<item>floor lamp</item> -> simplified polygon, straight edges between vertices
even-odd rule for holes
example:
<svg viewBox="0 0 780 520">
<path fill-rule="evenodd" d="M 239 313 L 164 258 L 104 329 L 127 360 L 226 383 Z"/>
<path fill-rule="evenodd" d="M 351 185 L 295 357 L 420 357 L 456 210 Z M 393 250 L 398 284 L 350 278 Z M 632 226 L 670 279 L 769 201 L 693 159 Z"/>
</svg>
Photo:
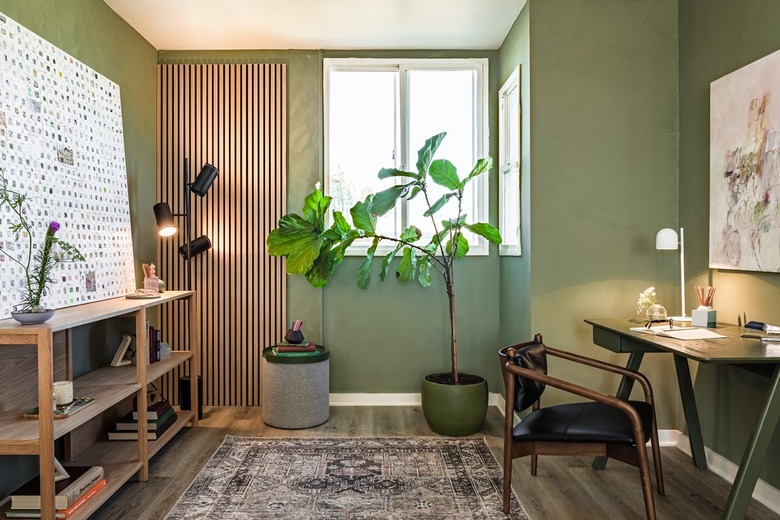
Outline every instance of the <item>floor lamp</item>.
<svg viewBox="0 0 780 520">
<path fill-rule="evenodd" d="M 672 317 L 674 321 L 690 322 L 691 318 L 687 317 L 685 310 L 685 276 L 684 253 L 684 230 L 681 226 L 678 240 L 678 234 L 674 229 L 668 228 L 661 229 L 656 236 L 656 250 L 675 250 L 679 249 L 680 253 L 680 279 L 681 301 L 681 312 L 680 316 Z"/>
<path fill-rule="evenodd" d="M 211 241 L 205 234 L 191 240 L 191 201 L 190 197 L 192 193 L 203 198 L 219 174 L 218 169 L 208 163 L 204 164 L 194 181 L 190 180 L 189 166 L 188 159 L 184 158 L 184 195 L 185 209 L 183 213 L 172 213 L 170 206 L 167 202 L 158 202 L 153 208 L 158 228 L 159 235 L 164 237 L 171 236 L 176 233 L 177 229 L 173 217 L 184 217 L 185 223 L 186 242 L 178 248 L 179 254 L 187 261 L 211 248 Z M 186 275 L 186 289 L 190 291 L 192 287 L 191 278 L 192 266 L 188 263 Z"/>
</svg>

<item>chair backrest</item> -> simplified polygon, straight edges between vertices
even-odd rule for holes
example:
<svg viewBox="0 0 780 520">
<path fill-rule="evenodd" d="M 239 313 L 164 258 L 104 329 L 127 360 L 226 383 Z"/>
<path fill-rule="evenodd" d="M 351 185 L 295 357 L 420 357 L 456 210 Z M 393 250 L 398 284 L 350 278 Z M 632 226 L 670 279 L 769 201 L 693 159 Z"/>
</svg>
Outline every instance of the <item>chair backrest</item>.
<svg viewBox="0 0 780 520">
<path fill-rule="evenodd" d="M 499 351 L 501 365 L 505 378 L 504 366 L 506 362 L 511 362 L 521 367 L 543 374 L 547 374 L 547 364 L 546 351 L 541 334 L 537 333 L 532 341 L 519 344 L 504 348 Z M 515 411 L 520 412 L 528 408 L 538 401 L 545 388 L 545 384 L 517 374 L 515 378 Z"/>
</svg>

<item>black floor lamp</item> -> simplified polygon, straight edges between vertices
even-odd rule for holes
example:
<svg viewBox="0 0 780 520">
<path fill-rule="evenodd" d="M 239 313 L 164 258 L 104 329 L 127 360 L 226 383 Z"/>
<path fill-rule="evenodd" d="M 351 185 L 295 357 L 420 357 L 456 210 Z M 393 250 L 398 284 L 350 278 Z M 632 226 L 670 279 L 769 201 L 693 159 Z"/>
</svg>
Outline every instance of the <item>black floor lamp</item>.
<svg viewBox="0 0 780 520">
<path fill-rule="evenodd" d="M 185 208 L 184 213 L 172 213 L 170 206 L 167 202 L 158 202 L 153 208 L 158 228 L 159 235 L 165 237 L 175 234 L 177 230 L 173 217 L 185 217 L 185 225 L 186 242 L 178 248 L 179 254 L 187 261 L 211 248 L 211 241 L 205 234 L 191 240 L 191 212 L 190 195 L 195 194 L 201 197 L 205 196 L 218 175 L 218 169 L 208 163 L 204 164 L 194 181 L 190 181 L 188 158 L 184 158 L 184 194 Z M 187 265 L 186 289 L 191 291 L 191 265 Z"/>
</svg>

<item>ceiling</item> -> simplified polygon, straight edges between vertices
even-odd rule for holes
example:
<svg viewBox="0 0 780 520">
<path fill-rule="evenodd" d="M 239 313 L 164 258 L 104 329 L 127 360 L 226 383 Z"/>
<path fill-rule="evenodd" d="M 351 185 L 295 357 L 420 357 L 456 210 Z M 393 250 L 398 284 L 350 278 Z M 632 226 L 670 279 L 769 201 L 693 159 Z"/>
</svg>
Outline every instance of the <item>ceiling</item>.
<svg viewBox="0 0 780 520">
<path fill-rule="evenodd" d="M 522 0 L 103 0 L 158 50 L 295 49 L 466 49 L 482 50 L 499 48 L 526 1 Z"/>
</svg>

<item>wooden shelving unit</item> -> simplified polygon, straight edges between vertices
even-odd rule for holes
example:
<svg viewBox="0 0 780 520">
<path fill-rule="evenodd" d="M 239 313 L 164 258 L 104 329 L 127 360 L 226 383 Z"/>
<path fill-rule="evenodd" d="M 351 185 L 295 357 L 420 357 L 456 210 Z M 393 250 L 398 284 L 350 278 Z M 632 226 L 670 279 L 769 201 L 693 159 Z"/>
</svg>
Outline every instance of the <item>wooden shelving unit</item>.
<svg viewBox="0 0 780 520">
<path fill-rule="evenodd" d="M 195 294 L 191 291 L 168 291 L 156 299 L 138 300 L 119 298 L 57 310 L 53 318 L 43 325 L 21 326 L 11 319 L 0 320 L 0 379 L 6 369 L 14 373 L 13 392 L 0 393 L 0 455 L 38 455 L 41 482 L 50 483 L 41 487 L 42 518 L 54 518 L 54 441 L 68 434 L 134 394 L 140 403 L 146 403 L 146 385 L 179 366 L 189 362 L 189 374 L 195 381 L 198 375 L 200 340 L 193 316 Z M 70 375 L 72 358 L 69 331 L 76 327 L 120 316 L 135 318 L 136 366 L 100 367 L 74 379 L 74 395 L 95 398 L 92 404 L 68 418 L 55 420 L 52 414 L 42 414 L 38 420 L 21 417 L 26 407 L 16 409 L 14 402 L 18 396 L 36 392 L 39 410 L 52 410 L 52 384 L 58 374 Z M 87 518 L 137 472 L 140 481 L 148 480 L 148 461 L 189 422 L 195 428 L 198 424 L 198 416 L 191 411 L 177 411 L 177 422 L 155 441 L 149 443 L 143 434 L 137 441 L 103 441 L 94 443 L 77 455 L 70 465 L 102 465 L 107 483 L 106 487 L 71 518 Z M 178 300 L 188 301 L 190 348 L 173 350 L 171 358 L 148 365 L 148 351 L 146 325 L 147 309 Z M 36 348 L 37 377 L 23 361 L 19 348 Z M 198 409 L 197 385 L 191 385 L 190 401 L 192 410 Z M 147 410 L 145 406 L 139 406 L 139 423 L 146 423 Z M 27 366 L 27 372 L 19 373 L 17 366 Z M 59 347 L 58 343 L 64 343 L 64 356 Z"/>
</svg>

